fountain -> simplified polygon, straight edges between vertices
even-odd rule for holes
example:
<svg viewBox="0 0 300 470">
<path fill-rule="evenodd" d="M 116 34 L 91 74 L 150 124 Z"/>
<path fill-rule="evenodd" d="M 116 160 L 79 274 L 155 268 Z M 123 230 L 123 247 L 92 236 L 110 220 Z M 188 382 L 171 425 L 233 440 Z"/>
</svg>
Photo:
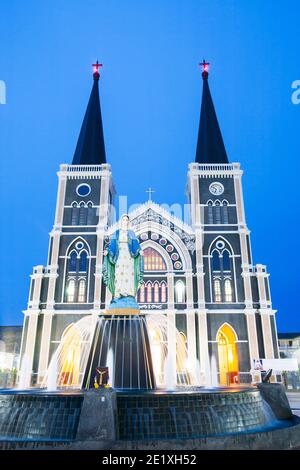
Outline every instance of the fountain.
<svg viewBox="0 0 300 470">
<path fill-rule="evenodd" d="M 28 356 L 24 354 L 21 365 L 20 370 L 18 385 L 18 389 L 22 390 L 25 389 L 30 388 L 30 387 L 31 368 Z"/>
</svg>

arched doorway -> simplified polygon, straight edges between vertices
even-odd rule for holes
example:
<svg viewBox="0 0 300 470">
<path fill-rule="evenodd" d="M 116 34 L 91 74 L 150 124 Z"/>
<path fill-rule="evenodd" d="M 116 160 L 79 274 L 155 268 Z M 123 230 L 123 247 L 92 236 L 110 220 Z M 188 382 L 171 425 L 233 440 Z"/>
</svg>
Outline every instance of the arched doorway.
<svg viewBox="0 0 300 470">
<path fill-rule="evenodd" d="M 59 359 L 60 365 L 60 369 L 59 386 L 78 386 L 80 381 L 79 379 L 80 371 L 80 358 L 81 354 L 82 338 L 80 332 L 73 323 L 67 327 L 62 336 L 62 350 Z"/>
<path fill-rule="evenodd" d="M 233 384 L 238 383 L 238 375 L 239 367 L 238 360 L 237 337 L 235 332 L 231 326 L 225 323 L 218 331 L 217 336 L 219 367 L 220 378 L 219 379 L 220 385 L 229 385 Z"/>
</svg>

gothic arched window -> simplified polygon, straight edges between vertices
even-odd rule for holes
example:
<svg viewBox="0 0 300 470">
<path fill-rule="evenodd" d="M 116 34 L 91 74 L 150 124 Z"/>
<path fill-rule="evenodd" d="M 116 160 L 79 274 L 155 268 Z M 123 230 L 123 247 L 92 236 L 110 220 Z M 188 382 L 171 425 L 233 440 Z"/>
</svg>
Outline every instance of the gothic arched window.
<svg viewBox="0 0 300 470">
<path fill-rule="evenodd" d="M 144 265 L 144 270 L 147 271 L 164 271 L 167 269 L 166 264 L 162 256 L 154 248 L 148 247 L 143 251 Z"/>
<path fill-rule="evenodd" d="M 218 251 L 216 250 L 214 250 L 212 256 L 212 270 L 215 271 L 220 271 L 221 269 L 220 259 L 220 255 Z"/>
<path fill-rule="evenodd" d="M 147 281 L 146 288 L 146 298 L 148 303 L 151 303 L 152 301 L 152 285 L 150 281 L 148 283 Z"/>
<path fill-rule="evenodd" d="M 71 225 L 78 225 L 79 211 L 79 209 L 76 202 L 75 201 L 72 205 L 71 223 Z"/>
<path fill-rule="evenodd" d="M 68 282 L 67 287 L 67 301 L 70 302 L 74 302 L 75 300 L 75 281 L 74 279 L 70 279 Z"/>
<path fill-rule="evenodd" d="M 222 204 L 223 206 L 222 210 L 223 214 L 223 222 L 224 224 L 228 224 L 228 203 L 225 199 Z"/>
<path fill-rule="evenodd" d="M 87 225 L 92 225 L 93 222 L 94 210 L 92 202 L 88 202 L 87 207 Z"/>
<path fill-rule="evenodd" d="M 218 201 L 215 201 L 215 212 L 216 218 L 215 223 L 217 224 L 221 224 L 221 208 L 220 201 L 216 200 Z"/>
<path fill-rule="evenodd" d="M 225 295 L 225 302 L 232 302 L 232 287 L 231 280 L 229 279 L 225 279 L 224 285 Z"/>
<path fill-rule="evenodd" d="M 158 303 L 160 299 L 159 298 L 159 286 L 158 282 L 155 282 L 154 285 L 154 303 Z"/>
<path fill-rule="evenodd" d="M 79 271 L 82 272 L 86 272 L 87 268 L 87 255 L 86 251 L 82 251 L 80 255 L 79 266 Z"/>
<path fill-rule="evenodd" d="M 176 303 L 184 303 L 185 301 L 185 287 L 184 283 L 180 280 L 181 281 L 177 281 L 175 285 L 175 297 Z"/>
<path fill-rule="evenodd" d="M 208 224 L 213 224 L 213 205 L 212 201 L 208 201 Z"/>
<path fill-rule="evenodd" d="M 210 252 L 212 291 L 213 301 L 218 302 L 234 302 L 234 288 L 233 290 L 234 283 L 233 264 L 232 259 L 233 261 L 231 250 L 225 240 L 219 238 L 213 245 Z"/>
<path fill-rule="evenodd" d="M 88 254 L 90 251 L 85 239 L 77 238 L 70 247 L 67 255 L 66 262 L 65 285 L 63 296 L 63 302 L 86 302 L 87 294 L 87 282 L 89 270 L 89 256 Z"/>
<path fill-rule="evenodd" d="M 73 251 L 70 256 L 69 262 L 69 266 L 68 268 L 69 272 L 76 272 L 77 268 L 77 253 L 74 251 Z"/>
<path fill-rule="evenodd" d="M 161 284 L 161 301 L 162 303 L 166 303 L 167 301 L 167 287 L 165 282 L 163 281 Z"/>
<path fill-rule="evenodd" d="M 217 302 L 221 302 L 222 300 L 221 286 L 221 282 L 220 279 L 214 279 L 213 283 L 214 289 L 214 301 Z"/>
<path fill-rule="evenodd" d="M 78 302 L 85 302 L 86 296 L 86 281 L 85 279 L 81 279 L 79 280 L 78 293 Z"/>
<path fill-rule="evenodd" d="M 86 225 L 87 223 L 87 208 L 86 208 L 84 203 L 82 202 L 80 203 L 79 218 L 79 225 Z"/>
<path fill-rule="evenodd" d="M 231 265 L 229 252 L 226 250 L 225 249 L 222 253 L 223 269 L 223 271 L 230 271 L 231 269 Z"/>
</svg>

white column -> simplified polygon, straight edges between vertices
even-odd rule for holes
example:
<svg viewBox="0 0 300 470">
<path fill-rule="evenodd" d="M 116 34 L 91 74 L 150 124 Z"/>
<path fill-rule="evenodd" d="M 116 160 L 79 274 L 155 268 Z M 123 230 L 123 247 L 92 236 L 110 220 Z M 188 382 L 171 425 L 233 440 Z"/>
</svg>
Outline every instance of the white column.
<svg viewBox="0 0 300 470">
<path fill-rule="evenodd" d="M 171 312 L 169 311 L 167 315 L 168 321 L 168 332 L 167 330 L 168 338 L 168 354 L 172 361 L 173 381 L 174 385 L 176 385 L 177 381 L 176 360 L 176 330 L 175 311 Z"/>
<path fill-rule="evenodd" d="M 193 298 L 193 273 L 191 272 L 186 272 L 185 276 L 186 278 L 186 297 L 187 309 L 193 309 L 194 305 Z"/>
<path fill-rule="evenodd" d="M 51 262 L 49 266 L 49 275 L 48 273 L 49 280 L 47 298 L 47 310 L 53 309 L 54 305 L 55 290 L 56 280 L 58 276 L 57 272 L 58 266 L 58 262 L 59 248 L 61 231 L 55 230 L 52 237 L 53 239 L 52 245 Z"/>
<path fill-rule="evenodd" d="M 259 359 L 259 351 L 257 337 L 256 321 L 255 314 L 255 309 L 246 309 L 245 312 L 247 323 L 247 332 L 249 349 L 250 363 L 250 371 L 252 378 L 252 382 L 256 382 L 259 381 L 259 374 L 256 374 L 253 368 L 253 359 Z"/>
<path fill-rule="evenodd" d="M 187 335 L 188 357 L 188 369 L 192 374 L 193 378 L 195 378 L 196 368 L 196 362 L 197 358 L 196 351 L 196 339 L 195 318 L 195 314 L 192 310 L 192 312 L 188 312 L 186 315 L 187 321 Z"/>
<path fill-rule="evenodd" d="M 168 294 L 168 310 L 173 310 L 174 308 L 174 273 L 172 272 L 168 272 L 167 275 Z"/>
<path fill-rule="evenodd" d="M 58 185 L 57 200 L 56 204 L 55 223 L 54 227 L 60 229 L 62 226 L 63 220 L 64 206 L 65 194 L 67 178 L 65 171 L 67 170 L 68 165 L 64 164 L 60 165 L 60 171 L 57 173 L 58 177 Z"/>
<path fill-rule="evenodd" d="M 38 265 L 33 268 L 33 273 L 31 276 L 32 281 L 34 281 L 32 297 L 32 300 L 29 299 L 28 306 L 29 309 L 35 310 L 39 311 L 40 299 L 42 280 L 44 276 L 43 270 L 43 266 L 42 265 Z"/>
<path fill-rule="evenodd" d="M 205 376 L 205 381 L 206 385 L 210 383 L 210 364 L 209 357 L 208 342 L 207 319 L 207 314 L 205 310 L 203 310 L 198 313 L 199 340 L 200 358 L 200 367 Z"/>
<path fill-rule="evenodd" d="M 49 313 L 45 312 L 44 314 L 41 340 L 40 353 L 38 369 L 38 383 L 41 383 L 44 377 L 48 367 L 51 341 L 51 333 L 52 327 L 53 313 Z"/>
<path fill-rule="evenodd" d="M 273 346 L 272 333 L 270 321 L 270 313 L 269 313 L 266 308 L 265 311 L 261 310 L 261 317 L 263 336 L 264 344 L 265 358 L 268 359 L 273 359 L 274 357 L 274 350 Z"/>
<path fill-rule="evenodd" d="M 26 355 L 26 361 L 28 365 L 28 375 L 26 379 L 25 387 L 29 387 L 31 384 L 31 380 L 33 365 L 34 353 L 35 349 L 36 337 L 38 317 L 38 312 L 29 312 L 29 318 L 28 325 L 26 342 L 25 351 L 23 357 L 23 361 Z M 21 366 L 22 368 L 22 363 Z"/>
</svg>

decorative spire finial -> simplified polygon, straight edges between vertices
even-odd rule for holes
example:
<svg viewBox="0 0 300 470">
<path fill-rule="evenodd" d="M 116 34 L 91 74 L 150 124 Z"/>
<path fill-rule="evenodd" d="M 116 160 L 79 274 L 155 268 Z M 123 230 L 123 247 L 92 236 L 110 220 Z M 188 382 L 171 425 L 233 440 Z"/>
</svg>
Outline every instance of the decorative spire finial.
<svg viewBox="0 0 300 470">
<path fill-rule="evenodd" d="M 203 62 L 199 64 L 201 66 L 202 70 L 202 76 L 203 80 L 207 79 L 208 77 L 208 71 L 210 63 L 206 62 L 204 58 L 203 61 Z"/>
<path fill-rule="evenodd" d="M 92 64 L 94 73 L 93 74 L 93 78 L 98 81 L 100 77 L 99 68 L 103 66 L 103 65 L 98 62 L 98 59 L 97 62 L 94 64 Z"/>
</svg>

